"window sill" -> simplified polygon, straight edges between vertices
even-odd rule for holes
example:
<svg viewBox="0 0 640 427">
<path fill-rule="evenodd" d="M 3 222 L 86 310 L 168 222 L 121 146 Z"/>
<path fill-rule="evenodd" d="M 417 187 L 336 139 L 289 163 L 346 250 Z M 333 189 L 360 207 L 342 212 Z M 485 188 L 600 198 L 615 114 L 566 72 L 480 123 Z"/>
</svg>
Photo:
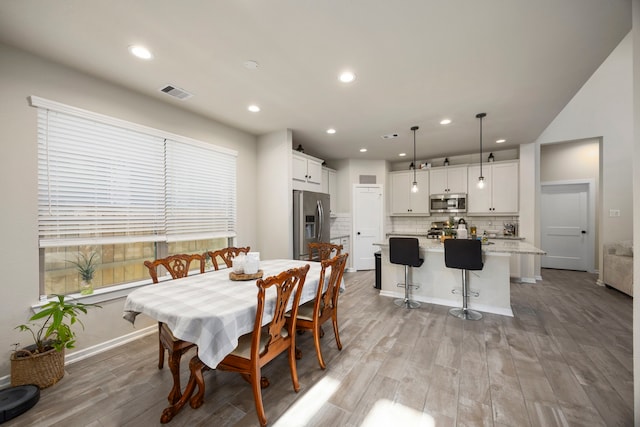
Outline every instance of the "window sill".
<svg viewBox="0 0 640 427">
<path fill-rule="evenodd" d="M 92 294 L 86 295 L 82 295 L 79 293 L 75 293 L 66 295 L 66 298 L 87 304 L 96 304 L 126 297 L 133 291 L 139 288 L 152 284 L 152 280 L 144 280 L 120 285 L 112 286 L 105 288 L 96 289 Z M 42 296 L 38 303 L 32 305 L 31 307 L 34 312 L 40 311 L 41 307 L 50 301 L 58 299 L 54 296 L 46 298 Z"/>
</svg>

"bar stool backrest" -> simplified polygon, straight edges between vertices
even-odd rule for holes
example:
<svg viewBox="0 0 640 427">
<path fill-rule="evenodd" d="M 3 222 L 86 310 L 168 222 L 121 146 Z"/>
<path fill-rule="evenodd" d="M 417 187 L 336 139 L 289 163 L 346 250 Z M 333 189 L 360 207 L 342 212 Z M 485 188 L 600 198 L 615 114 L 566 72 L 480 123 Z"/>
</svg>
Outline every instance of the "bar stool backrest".
<svg viewBox="0 0 640 427">
<path fill-rule="evenodd" d="M 390 262 L 394 264 L 406 265 L 414 267 L 419 267 L 423 264 L 424 260 L 419 257 L 419 242 L 417 238 L 391 237 L 389 240 L 389 246 Z"/>
<path fill-rule="evenodd" d="M 446 267 L 451 268 L 471 270 L 482 270 L 483 268 L 481 241 L 479 240 L 455 239 L 447 239 L 444 241 L 445 261 Z"/>
</svg>

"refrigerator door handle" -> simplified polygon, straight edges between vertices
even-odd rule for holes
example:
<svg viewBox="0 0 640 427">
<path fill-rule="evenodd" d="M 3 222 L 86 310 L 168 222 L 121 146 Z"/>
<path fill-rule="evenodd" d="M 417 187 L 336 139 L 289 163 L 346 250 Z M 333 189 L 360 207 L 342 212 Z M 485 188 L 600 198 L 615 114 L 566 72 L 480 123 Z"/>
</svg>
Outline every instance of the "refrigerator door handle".
<svg viewBox="0 0 640 427">
<path fill-rule="evenodd" d="M 317 208 L 319 216 L 319 221 L 318 232 L 317 237 L 318 235 L 318 241 L 320 241 L 323 234 L 324 220 L 324 215 L 323 206 L 321 200 L 317 200 Z"/>
</svg>

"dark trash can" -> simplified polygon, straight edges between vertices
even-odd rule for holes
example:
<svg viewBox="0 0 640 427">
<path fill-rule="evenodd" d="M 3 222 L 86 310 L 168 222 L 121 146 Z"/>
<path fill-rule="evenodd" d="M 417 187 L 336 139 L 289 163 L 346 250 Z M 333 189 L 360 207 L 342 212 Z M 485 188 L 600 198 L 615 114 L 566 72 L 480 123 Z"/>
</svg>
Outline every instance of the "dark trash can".
<svg viewBox="0 0 640 427">
<path fill-rule="evenodd" d="M 381 251 L 378 251 L 374 253 L 375 259 L 375 286 L 373 286 L 377 289 L 381 289 Z"/>
</svg>

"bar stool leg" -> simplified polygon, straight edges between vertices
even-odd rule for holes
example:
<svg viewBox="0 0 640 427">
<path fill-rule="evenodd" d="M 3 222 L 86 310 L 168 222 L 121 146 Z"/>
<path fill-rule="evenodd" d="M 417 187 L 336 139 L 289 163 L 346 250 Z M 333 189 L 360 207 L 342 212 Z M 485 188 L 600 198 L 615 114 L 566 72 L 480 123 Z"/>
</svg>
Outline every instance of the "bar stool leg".
<svg viewBox="0 0 640 427">
<path fill-rule="evenodd" d="M 410 300 L 409 295 L 409 289 L 410 287 L 408 278 L 409 274 L 409 266 L 405 265 L 405 281 L 404 285 L 405 289 L 405 295 L 404 299 L 400 298 L 394 300 L 394 302 L 397 306 L 404 307 L 410 309 L 416 308 L 420 307 L 420 303 L 416 301 Z"/>
<path fill-rule="evenodd" d="M 462 284 L 463 306 L 462 308 L 453 308 L 448 311 L 452 316 L 457 317 L 464 320 L 479 320 L 483 317 L 481 313 L 467 308 L 467 300 L 468 294 L 467 283 L 468 271 L 464 269 L 462 271 Z"/>
</svg>

